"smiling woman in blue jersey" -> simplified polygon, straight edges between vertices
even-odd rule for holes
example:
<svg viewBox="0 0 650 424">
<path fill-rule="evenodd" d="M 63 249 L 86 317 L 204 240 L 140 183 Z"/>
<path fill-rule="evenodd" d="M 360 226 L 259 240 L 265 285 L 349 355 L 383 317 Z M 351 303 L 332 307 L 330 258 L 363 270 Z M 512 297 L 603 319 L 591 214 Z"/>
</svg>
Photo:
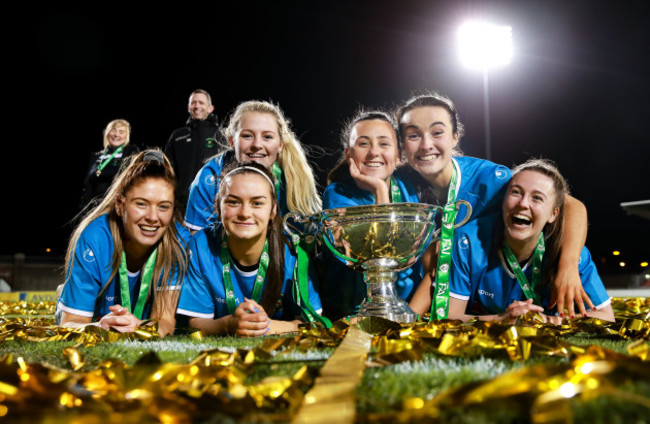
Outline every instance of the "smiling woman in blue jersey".
<svg viewBox="0 0 650 424">
<path fill-rule="evenodd" d="M 189 326 L 203 330 L 208 334 L 234 334 L 242 336 L 259 336 L 267 334 L 296 331 L 302 315 L 305 319 L 319 319 L 320 299 L 314 289 L 306 267 L 301 271 L 296 269 L 296 257 L 290 249 L 282 230 L 272 173 L 264 166 L 254 162 L 244 162 L 226 168 L 220 180 L 216 203 L 216 211 L 221 224 L 207 227 L 195 234 L 190 243 L 190 263 L 181 294 L 177 314 L 189 317 Z"/>
<path fill-rule="evenodd" d="M 408 166 L 400 168 L 406 172 L 401 176 L 416 186 L 421 201 L 440 205 L 445 208 L 446 223 L 459 222 L 467 212 L 464 207 L 457 212 L 454 207 L 456 200 L 466 200 L 472 207 L 471 221 L 490 214 L 498 214 L 499 206 L 511 174 L 509 168 L 482 159 L 462 156 L 458 145 L 464 131 L 456 106 L 450 99 L 437 93 L 427 93 L 410 99 L 395 112 Z M 562 239 L 562 250 L 557 272 L 552 286 L 557 294 L 557 303 L 560 310 L 567 306 L 570 316 L 574 314 L 574 299 L 582 312 L 585 303 L 590 307 L 594 306 L 584 294 L 578 273 L 578 260 L 586 238 L 587 228 L 586 208 L 579 200 L 567 195 L 564 226 L 567 230 Z M 422 259 L 425 275 L 410 304 L 415 312 L 421 314 L 430 311 L 433 319 L 446 319 L 449 299 L 448 284 L 450 275 L 454 272 L 451 262 L 450 248 L 454 239 L 454 229 L 445 230 L 443 225 L 440 243 L 432 245 L 424 254 Z M 431 303 L 432 291 L 435 295 Z"/>
<path fill-rule="evenodd" d="M 515 168 L 502 203 L 502 214 L 497 220 L 490 216 L 482 217 L 459 229 L 453 248 L 452 258 L 454 271 L 451 275 L 449 318 L 466 320 L 476 315 L 480 320 L 495 320 L 511 322 L 530 311 L 539 312 L 545 320 L 558 324 L 562 320 L 550 306 L 550 287 L 557 271 L 561 239 L 564 225 L 563 215 L 565 195 L 567 191 L 566 182 L 557 169 L 549 160 L 531 160 Z M 583 289 L 596 306 L 583 315 L 610 321 L 614 320 L 611 303 L 587 248 L 583 246 L 578 267 Z"/>
<path fill-rule="evenodd" d="M 180 215 L 174 205 L 175 176 L 170 163 L 160 150 L 148 150 L 131 157 L 101 202 L 84 217 L 72 235 L 66 258 L 66 278 L 57 309 L 57 319 L 64 326 L 81 326 L 95 323 L 105 328 L 111 327 L 123 332 L 131 331 L 145 319 L 153 318 L 159 321 L 159 334 L 170 334 L 174 328 L 174 314 L 178 298 L 180 281 L 186 269 L 185 241 L 189 238 L 189 231 L 180 225 Z"/>
<path fill-rule="evenodd" d="M 407 183 L 393 174 L 400 161 L 400 152 L 395 122 L 389 114 L 379 110 L 369 111 L 361 110 L 344 125 L 341 138 L 343 150 L 343 156 L 328 175 L 328 185 L 323 192 L 323 208 L 328 209 L 365 205 L 400 202 L 418 202 L 417 192 Z M 325 248 L 321 259 L 323 266 L 320 291 L 325 315 L 333 319 L 337 319 L 354 313 L 356 307 L 365 297 L 366 287 L 361 274 L 349 268 Z M 411 267 L 398 273 L 396 284 L 397 295 L 408 301 L 422 278 L 421 265 L 419 261 Z"/>
<path fill-rule="evenodd" d="M 274 173 L 276 183 L 275 192 L 279 207 L 278 213 L 282 215 L 289 211 L 308 217 L 321 209 L 321 201 L 316 189 L 315 179 L 301 143 L 291 129 L 289 121 L 278 105 L 264 101 L 252 100 L 240 103 L 231 115 L 227 126 L 222 133 L 229 143 L 229 148 L 213 157 L 197 174 L 191 185 L 185 219 L 185 225 L 194 232 L 217 222 L 219 218 L 215 215 L 214 203 L 222 171 L 228 164 L 255 161 Z"/>
</svg>

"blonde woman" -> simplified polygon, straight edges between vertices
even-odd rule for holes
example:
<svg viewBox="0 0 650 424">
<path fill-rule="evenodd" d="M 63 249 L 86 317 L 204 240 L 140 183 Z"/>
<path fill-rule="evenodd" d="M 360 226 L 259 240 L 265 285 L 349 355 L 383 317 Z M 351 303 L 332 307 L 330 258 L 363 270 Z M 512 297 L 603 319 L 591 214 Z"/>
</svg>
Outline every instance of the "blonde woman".
<svg viewBox="0 0 650 424">
<path fill-rule="evenodd" d="M 314 176 L 301 144 L 289 126 L 289 122 L 279 106 L 269 102 L 252 100 L 240 103 L 231 116 L 228 125 L 223 132 L 229 144 L 228 149 L 212 158 L 199 172 L 191 186 L 184 224 L 193 231 L 198 231 L 217 221 L 214 206 L 220 175 L 224 167 L 230 163 L 252 161 L 259 163 L 272 172 L 277 181 L 276 194 L 281 216 L 289 211 L 305 215 L 311 215 L 321 209 L 321 201 L 317 191 Z"/>
<path fill-rule="evenodd" d="M 117 119 L 110 122 L 106 127 L 103 133 L 103 149 L 91 154 L 88 169 L 84 182 L 80 207 L 82 208 L 90 203 L 92 199 L 101 197 L 105 194 L 119 170 L 123 160 L 127 157 L 139 151 L 138 147 L 130 143 L 131 126 L 128 121 L 121 119 Z"/>
<path fill-rule="evenodd" d="M 124 169 L 115 179 L 104 199 L 84 217 L 72 235 L 66 257 L 66 279 L 57 308 L 57 319 L 61 325 L 75 327 L 91 324 L 114 328 L 122 332 L 131 331 L 146 318 L 158 319 L 161 336 L 173 332 L 175 311 L 181 282 L 187 266 L 185 246 L 190 233 L 179 224 L 181 215 L 176 211 L 174 195 L 175 176 L 170 163 L 160 150 L 148 150 L 131 157 Z"/>
</svg>

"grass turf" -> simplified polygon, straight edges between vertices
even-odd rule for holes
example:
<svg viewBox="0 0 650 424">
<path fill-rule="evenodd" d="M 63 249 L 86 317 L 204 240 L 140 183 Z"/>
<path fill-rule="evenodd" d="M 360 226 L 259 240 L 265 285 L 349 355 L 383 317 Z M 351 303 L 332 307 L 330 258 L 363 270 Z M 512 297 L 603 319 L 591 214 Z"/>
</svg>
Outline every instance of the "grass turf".
<svg viewBox="0 0 650 424">
<path fill-rule="evenodd" d="M 537 356 L 525 361 L 512 361 L 503 357 L 456 358 L 427 353 L 421 361 L 410 361 L 388 366 L 368 368 L 357 390 L 357 409 L 359 421 L 383 420 L 390 422 L 394 413 L 401 410 L 405 399 L 416 397 L 429 401 L 449 389 L 468 384 L 489 380 L 510 371 L 538 364 L 568 363 L 566 358 Z M 261 340 L 232 337 L 210 337 L 197 341 L 187 336 L 174 336 L 162 340 L 103 343 L 90 347 L 81 347 L 80 351 L 86 360 L 85 370 L 92 370 L 102 361 L 108 359 L 118 359 L 131 366 L 148 352 L 155 351 L 162 362 L 189 363 L 205 350 L 216 348 L 232 351 L 236 349 L 250 349 L 256 346 Z M 592 423 L 623 422 L 645 422 L 650 416 L 650 409 L 622 397 L 620 393 L 650 398 L 650 382 L 636 381 L 621 383 L 620 392 L 614 395 L 606 395 L 593 399 L 573 399 L 569 404 L 576 421 L 588 420 Z M 305 363 L 314 370 L 319 369 L 333 352 L 333 348 L 304 350 L 297 349 L 256 364 L 246 379 L 246 384 L 252 384 L 270 376 L 291 376 Z M 490 405 L 446 409 L 440 418 L 444 422 L 464 423 L 499 422 L 528 422 L 529 409 L 515 399 L 505 399 Z M 6 341 L 0 344 L 0 357 L 9 354 L 23 357 L 27 363 L 47 363 L 61 368 L 70 369 L 70 364 L 62 352 L 65 347 L 73 346 L 74 342 L 49 342 L 45 343 Z M 626 353 L 626 347 L 633 342 L 616 338 L 598 338 L 588 334 L 580 334 L 565 339 L 571 343 L 581 346 L 597 345 L 620 353 Z"/>
</svg>

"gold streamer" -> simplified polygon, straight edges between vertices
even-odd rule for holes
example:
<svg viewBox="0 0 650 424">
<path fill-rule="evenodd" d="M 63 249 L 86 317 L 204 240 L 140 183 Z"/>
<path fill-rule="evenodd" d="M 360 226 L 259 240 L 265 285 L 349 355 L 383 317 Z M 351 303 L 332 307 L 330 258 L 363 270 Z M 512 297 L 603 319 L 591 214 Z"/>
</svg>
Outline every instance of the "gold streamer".
<svg viewBox="0 0 650 424">
<path fill-rule="evenodd" d="M 353 423 L 356 414 L 355 396 L 355 389 L 361 380 L 365 367 L 365 363 L 372 340 L 372 335 L 361 330 L 357 326 L 353 326 L 347 332 L 346 336 L 334 353 L 322 368 L 314 386 L 306 395 L 301 409 L 293 421 L 295 423 Z"/>
</svg>

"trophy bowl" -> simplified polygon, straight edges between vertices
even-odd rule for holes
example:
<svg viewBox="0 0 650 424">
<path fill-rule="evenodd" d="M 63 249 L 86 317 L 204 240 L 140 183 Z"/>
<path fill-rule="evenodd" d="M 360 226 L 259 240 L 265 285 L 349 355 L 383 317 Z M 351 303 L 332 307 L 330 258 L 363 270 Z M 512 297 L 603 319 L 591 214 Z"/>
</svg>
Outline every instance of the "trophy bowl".
<svg viewBox="0 0 650 424">
<path fill-rule="evenodd" d="M 329 209 L 305 218 L 292 213 L 286 214 L 284 218 L 284 229 L 293 237 L 295 232 L 289 224 L 289 219 L 299 223 L 311 223 L 317 230 L 316 237 L 326 245 L 337 258 L 356 271 L 363 272 L 364 281 L 367 285 L 367 296 L 360 306 L 357 316 L 361 317 L 376 316 L 402 323 L 408 323 L 416 321 L 416 315 L 404 300 L 398 297 L 395 292 L 396 272 L 407 268 L 414 264 L 431 242 L 438 239 L 443 212 L 443 207 L 427 204 L 411 203 L 382 204 Z M 456 209 L 463 203 L 469 210 L 464 218 L 456 227 L 464 224 L 471 216 L 471 206 L 466 202 L 461 200 L 456 203 Z"/>
</svg>

